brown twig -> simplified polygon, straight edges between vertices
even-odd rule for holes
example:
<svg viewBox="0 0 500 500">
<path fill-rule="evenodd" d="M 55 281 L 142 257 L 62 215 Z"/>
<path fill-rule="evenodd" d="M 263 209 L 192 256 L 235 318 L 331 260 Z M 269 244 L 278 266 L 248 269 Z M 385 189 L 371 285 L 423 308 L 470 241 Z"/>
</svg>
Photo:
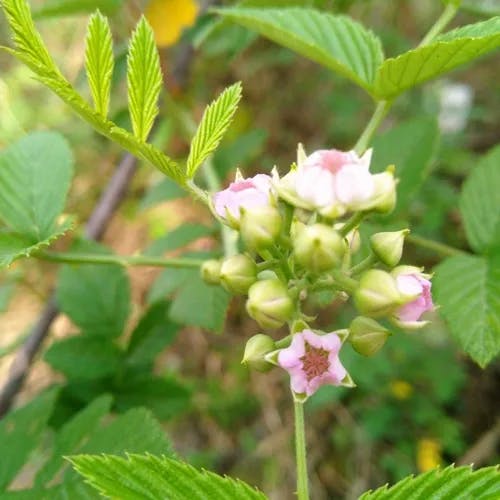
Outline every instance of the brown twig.
<svg viewBox="0 0 500 500">
<path fill-rule="evenodd" d="M 12 405 L 17 394 L 20 390 L 29 371 L 31 364 L 48 333 L 51 325 L 59 313 L 56 303 L 54 291 L 52 293 L 46 305 L 25 341 L 18 351 L 11 365 L 7 380 L 0 392 L 0 418 L 5 415 Z M 128 186 L 136 171 L 137 161 L 132 155 L 127 153 L 117 167 L 105 190 L 102 194 L 85 227 L 85 236 L 90 239 L 100 240 L 111 218 L 124 197 Z"/>
<path fill-rule="evenodd" d="M 467 465 L 472 464 L 477 467 L 488 461 L 491 457 L 495 455 L 500 438 L 500 418 L 498 418 L 494 426 L 482 435 L 480 437 L 465 453 L 462 457 L 457 460 L 457 465 Z"/>
</svg>

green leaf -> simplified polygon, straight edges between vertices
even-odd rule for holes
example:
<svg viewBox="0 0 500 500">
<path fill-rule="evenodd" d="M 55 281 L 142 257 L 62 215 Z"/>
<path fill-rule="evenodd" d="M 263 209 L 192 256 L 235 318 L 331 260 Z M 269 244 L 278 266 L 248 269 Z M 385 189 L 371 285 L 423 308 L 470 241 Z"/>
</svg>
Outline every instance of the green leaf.
<svg viewBox="0 0 500 500">
<path fill-rule="evenodd" d="M 386 485 L 374 491 L 369 491 L 361 496 L 359 500 L 398 500 L 437 499 L 444 500 L 495 499 L 500 495 L 500 474 L 497 466 L 482 468 L 475 471 L 469 466 L 458 467 L 450 466 L 443 469 L 435 469 L 420 475 L 407 477 L 390 487 Z"/>
<path fill-rule="evenodd" d="M 482 367 L 489 363 L 500 351 L 500 256 L 483 257 L 464 255 L 459 255 L 445 260 L 436 269 L 434 280 L 434 294 L 437 302 L 441 307 L 440 312 L 449 325 L 452 336 L 458 341 L 462 348 L 466 352 Z"/>
<path fill-rule="evenodd" d="M 63 265 L 59 273 L 56 295 L 59 306 L 63 312 L 69 316 L 72 321 L 88 334 L 115 337 L 122 333 L 129 313 L 130 303 L 130 293 L 128 276 L 122 267 L 115 265 Z"/>
<path fill-rule="evenodd" d="M 107 18 L 98 11 L 90 17 L 87 31 L 85 61 L 87 76 L 93 99 L 96 111 L 105 118 L 108 112 L 109 106 L 111 86 L 114 63 L 112 43 L 112 36 Z"/>
<path fill-rule="evenodd" d="M 0 462 L 0 491 L 6 488 L 27 460 L 32 450 L 38 445 L 53 408 L 58 390 L 52 389 L 41 394 L 26 405 L 7 414 L 0 422 L 0 448 L 3 452 Z"/>
<path fill-rule="evenodd" d="M 35 244 L 53 236 L 56 226 L 56 220 L 63 208 L 73 172 L 73 159 L 71 151 L 65 139 L 59 134 L 47 132 L 37 132 L 24 137 L 0 153 L 0 217 L 9 229 Z"/>
<path fill-rule="evenodd" d="M 133 34 L 130 43 L 127 63 L 128 67 L 127 74 L 130 115 L 135 136 L 141 141 L 145 142 L 153 124 L 154 120 L 158 113 L 158 100 L 162 84 L 162 77 L 159 56 L 156 46 L 153 32 L 145 17 L 141 17 Z"/>
<path fill-rule="evenodd" d="M 193 139 L 191 143 L 190 150 L 187 162 L 187 174 L 188 178 L 193 178 L 197 170 L 205 160 L 217 147 L 232 121 L 241 97 L 241 83 L 238 82 L 225 89 L 217 99 L 207 107 Z"/>
<path fill-rule="evenodd" d="M 51 245 L 53 241 L 64 235 L 65 233 L 74 228 L 74 219 L 70 217 L 54 228 L 52 234 L 45 239 L 32 244 L 32 240 L 16 233 L 0 230 L 0 268 L 9 266 L 14 261 L 23 257 L 28 257 L 40 250 Z"/>
<path fill-rule="evenodd" d="M 376 138 L 373 143 L 373 157 L 371 171 L 380 172 L 386 169 L 389 165 L 394 164 L 396 168 L 395 174 L 398 179 L 397 200 L 396 213 L 400 213 L 407 208 L 429 173 L 431 164 L 435 157 L 439 141 L 439 130 L 435 119 L 423 118 L 415 118 L 401 123 Z"/>
<path fill-rule="evenodd" d="M 144 374 L 137 375 L 129 372 L 125 372 L 124 380 L 127 381 L 115 389 L 114 394 L 116 401 L 116 409 L 121 412 L 125 410 L 139 406 L 146 407 L 152 411 L 156 417 L 162 420 L 167 420 L 184 412 L 189 408 L 191 396 L 191 392 L 184 384 L 172 377 L 156 377 Z"/>
<path fill-rule="evenodd" d="M 34 19 L 52 18 L 73 15 L 92 13 L 98 9 L 106 15 L 110 15 L 115 13 L 119 10 L 123 3 L 123 0 L 44 0 L 43 4 L 34 10 L 33 15 Z"/>
<path fill-rule="evenodd" d="M 380 40 L 371 32 L 358 23 L 345 16 L 337 16 L 307 8 L 256 9 L 248 8 L 216 9 L 222 16 L 259 33 L 263 36 L 339 73 L 355 82 L 370 93 L 377 69 L 384 59 Z"/>
<path fill-rule="evenodd" d="M 500 213 L 499 204 L 500 182 L 500 146 L 497 146 L 484 156 L 468 177 L 463 187 L 459 203 L 468 240 L 476 252 L 485 253 L 500 247 Z"/>
<path fill-rule="evenodd" d="M 468 63 L 490 52 L 500 46 L 500 17 L 496 17 L 487 21 L 465 26 L 441 35 L 432 43 L 409 51 L 395 58 L 391 58 L 384 61 L 377 71 L 374 93 L 378 99 L 392 99 L 401 93 L 424 82 L 447 73 L 461 65 Z"/>
<path fill-rule="evenodd" d="M 88 437 L 99 425 L 103 418 L 109 411 L 113 399 L 109 396 L 105 395 L 96 399 L 63 426 L 56 436 L 50 459 L 43 466 L 37 474 L 35 482 L 37 486 L 47 485 L 55 476 L 60 474 L 67 464 L 63 461 L 63 456 L 76 453 Z"/>
<path fill-rule="evenodd" d="M 84 334 L 69 338 L 53 343 L 45 353 L 44 358 L 54 369 L 63 373 L 67 378 L 77 380 L 89 380 L 101 378 L 114 375 L 117 371 L 121 364 L 123 355 L 122 351 L 109 340 L 98 336 L 88 336 Z"/>
<path fill-rule="evenodd" d="M 126 363 L 130 366 L 151 366 L 153 361 L 164 348 L 172 343 L 176 337 L 180 327 L 177 323 L 172 322 L 168 314 L 170 303 L 164 299 L 152 304 L 141 318 L 132 333 L 126 352 Z"/>
<path fill-rule="evenodd" d="M 213 228 L 208 227 L 200 224 L 182 224 L 168 233 L 164 236 L 154 241 L 144 252 L 145 255 L 154 256 L 160 256 L 167 252 L 181 248 L 198 239 L 213 234 Z"/>
<path fill-rule="evenodd" d="M 222 477 L 207 471 L 199 471 L 188 464 L 164 457 L 158 457 L 150 455 L 129 455 L 127 459 L 114 456 L 89 456 L 82 455 L 69 458 L 76 470 L 93 486 L 103 495 L 124 500 L 143 500 L 148 499 L 155 500 L 160 498 L 202 500 L 210 499 L 227 500 L 266 500 L 265 495 L 241 481 L 227 477 Z"/>
</svg>

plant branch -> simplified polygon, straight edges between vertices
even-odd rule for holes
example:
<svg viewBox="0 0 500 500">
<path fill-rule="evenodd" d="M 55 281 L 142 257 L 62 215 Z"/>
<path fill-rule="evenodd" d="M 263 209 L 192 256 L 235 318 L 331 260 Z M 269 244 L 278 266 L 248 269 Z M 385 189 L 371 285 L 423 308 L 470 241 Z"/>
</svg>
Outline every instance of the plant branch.
<svg viewBox="0 0 500 500">
<path fill-rule="evenodd" d="M 203 260 L 179 258 L 171 258 L 151 257 L 143 255 L 122 256 L 110 254 L 63 253 L 46 251 L 40 251 L 33 255 L 33 257 L 43 260 L 54 262 L 63 263 L 98 264 L 104 265 L 109 264 L 115 264 L 123 266 L 149 266 L 179 268 L 195 268 L 199 267 L 203 264 Z"/>
<path fill-rule="evenodd" d="M 296 455 L 297 477 L 297 494 L 298 500 L 309 500 L 308 473 L 307 469 L 306 448 L 304 417 L 303 403 L 296 401 L 294 403 L 295 427 L 295 443 Z"/>
<path fill-rule="evenodd" d="M 433 251 L 441 255 L 446 256 L 451 256 L 463 254 L 468 253 L 464 251 L 443 243 L 433 240 L 428 239 L 414 234 L 410 234 L 406 236 L 406 241 L 410 242 L 417 246 Z"/>
<path fill-rule="evenodd" d="M 460 2 L 450 2 L 440 16 L 427 33 L 422 40 L 419 45 L 419 47 L 426 45 L 433 41 L 443 30 L 446 27 L 456 14 L 459 8 Z"/>
</svg>

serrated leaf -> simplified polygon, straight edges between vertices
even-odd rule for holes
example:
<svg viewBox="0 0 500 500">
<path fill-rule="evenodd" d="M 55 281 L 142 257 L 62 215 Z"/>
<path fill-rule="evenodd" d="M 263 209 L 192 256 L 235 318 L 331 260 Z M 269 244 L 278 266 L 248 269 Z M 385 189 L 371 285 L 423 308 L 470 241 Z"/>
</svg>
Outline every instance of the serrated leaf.
<svg viewBox="0 0 500 500">
<path fill-rule="evenodd" d="M 500 256 L 483 257 L 464 255 L 458 255 L 445 260 L 436 269 L 434 280 L 434 292 L 437 303 L 441 306 L 440 312 L 448 324 L 452 335 L 458 342 L 464 351 L 482 367 L 489 363 L 500 351 Z"/>
<path fill-rule="evenodd" d="M 76 336 L 61 340 L 52 344 L 46 352 L 44 358 L 54 369 L 64 374 L 68 379 L 79 380 L 92 380 L 114 375 L 122 363 L 123 352 L 108 339 L 97 336 L 90 336 L 83 334 Z"/>
<path fill-rule="evenodd" d="M 431 164 L 435 156 L 439 142 L 439 130 L 435 119 L 423 118 L 418 118 L 402 122 L 381 135 L 376 137 L 373 143 L 373 157 L 371 171 L 380 172 L 386 169 L 389 165 L 394 164 L 396 168 L 395 174 L 398 180 L 396 213 L 400 213 L 408 207 L 429 173 Z"/>
<path fill-rule="evenodd" d="M 376 78 L 374 92 L 378 99 L 392 99 L 404 91 L 432 79 L 449 72 L 459 66 L 470 62 L 492 51 L 500 46 L 500 17 L 496 17 L 486 21 L 458 28 L 440 36 L 432 43 L 409 51 L 395 58 L 386 59 L 378 69 Z"/>
<path fill-rule="evenodd" d="M 481 159 L 478 165 L 474 168 L 463 186 L 459 202 L 468 241 L 477 252 L 483 253 L 500 248 L 500 146 L 497 146 Z"/>
<path fill-rule="evenodd" d="M 12 232 L 35 244 L 51 237 L 56 228 L 56 220 L 63 209 L 73 170 L 73 158 L 72 153 L 66 141 L 60 134 L 48 132 L 35 132 L 24 137 L 0 153 L 0 218 Z"/>
<path fill-rule="evenodd" d="M 158 100 L 162 84 L 162 76 L 159 57 L 154 38 L 154 34 L 146 19 L 142 16 L 131 38 L 127 61 L 128 68 L 127 73 L 129 108 L 134 134 L 140 141 L 145 142 L 158 112 Z"/>
<path fill-rule="evenodd" d="M 367 492 L 361 496 L 359 500 L 403 500 L 432 499 L 449 500 L 490 499 L 497 498 L 500 494 L 500 473 L 497 466 L 483 468 L 475 471 L 469 466 L 458 467 L 450 466 L 443 469 L 435 469 L 415 477 L 411 476 L 405 478 L 391 487 L 384 486 L 374 491 Z"/>
<path fill-rule="evenodd" d="M 372 93 L 372 86 L 377 68 L 383 62 L 383 54 L 380 41 L 371 31 L 367 30 L 360 24 L 345 16 L 336 16 L 308 8 L 255 9 L 249 8 L 231 8 L 215 10 L 222 16 L 257 32 L 263 36 L 339 73 L 350 79 L 369 92 Z"/>
<path fill-rule="evenodd" d="M 9 266 L 11 263 L 20 258 L 29 257 L 39 251 L 51 245 L 54 241 L 74 228 L 74 218 L 68 218 L 59 225 L 54 228 L 52 233 L 46 239 L 34 243 L 29 239 L 18 234 L 6 231 L 0 231 L 0 268 Z"/>
<path fill-rule="evenodd" d="M 241 83 L 239 82 L 225 89 L 217 99 L 207 107 L 193 139 L 191 143 L 190 150 L 187 162 L 187 178 L 193 178 L 197 170 L 205 160 L 218 146 L 229 126 L 237 109 L 238 103 L 241 98 Z"/>
<path fill-rule="evenodd" d="M 7 414 L 0 422 L 0 449 L 4 450 L 0 464 L 0 491 L 7 487 L 18 471 L 23 466 L 32 450 L 38 445 L 47 422 L 52 411 L 57 394 L 57 390 L 51 389 L 38 396 L 26 405 Z"/>
<path fill-rule="evenodd" d="M 65 314 L 87 334 L 114 337 L 118 336 L 122 333 L 129 314 L 130 302 L 130 290 L 128 276 L 123 268 L 117 265 L 63 265 L 59 273 L 56 293 L 58 305 Z M 93 251 L 97 251 L 98 247 L 92 244 Z"/>
<path fill-rule="evenodd" d="M 143 500 L 148 499 L 155 500 L 161 498 L 203 500 L 209 499 L 228 500 L 266 500 L 265 495 L 241 481 L 227 477 L 222 477 L 207 471 L 199 471 L 188 464 L 164 457 L 158 457 L 150 455 L 129 455 L 127 459 L 114 456 L 89 456 L 82 455 L 69 458 L 76 470 L 93 486 L 103 495 L 120 498 L 124 500 Z"/>
<path fill-rule="evenodd" d="M 111 396 L 104 395 L 96 399 L 64 425 L 56 436 L 51 456 L 36 475 L 35 484 L 39 486 L 45 485 L 51 481 L 67 464 L 63 461 L 63 456 L 76 453 L 88 437 L 99 425 L 104 416 L 109 412 L 111 406 L 112 400 Z"/>
<path fill-rule="evenodd" d="M 114 63 L 112 43 L 112 37 L 108 21 L 98 10 L 90 18 L 87 30 L 85 58 L 85 65 L 89 84 L 94 102 L 96 112 L 106 118 L 109 106 L 111 86 Z"/>
<path fill-rule="evenodd" d="M 59 17 L 74 15 L 90 13 L 94 12 L 98 9 L 106 15 L 113 15 L 122 5 L 124 0 L 44 0 L 43 4 L 34 9 L 33 16 L 36 19 L 54 18 Z"/>
</svg>

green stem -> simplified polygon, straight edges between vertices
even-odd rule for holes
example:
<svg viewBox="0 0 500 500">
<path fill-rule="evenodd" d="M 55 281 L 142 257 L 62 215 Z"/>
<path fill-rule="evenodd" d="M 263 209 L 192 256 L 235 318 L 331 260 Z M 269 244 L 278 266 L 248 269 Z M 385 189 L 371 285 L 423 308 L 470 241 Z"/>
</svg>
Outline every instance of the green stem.
<svg viewBox="0 0 500 500">
<path fill-rule="evenodd" d="M 297 478 L 297 494 L 298 500 L 309 500 L 308 475 L 307 469 L 306 450 L 303 403 L 295 401 L 294 403 L 295 425 L 295 440 L 296 456 Z"/>
<path fill-rule="evenodd" d="M 453 2 L 448 4 L 443 12 L 424 37 L 420 43 L 419 47 L 429 44 L 431 42 L 439 35 L 452 19 L 455 15 L 459 7 L 460 2 Z"/>
<path fill-rule="evenodd" d="M 355 275 L 360 273 L 371 267 L 379 261 L 376 255 L 372 253 L 367 257 L 356 265 L 352 267 L 349 271 L 351 275 Z"/>
<path fill-rule="evenodd" d="M 411 243 L 423 248 L 433 251 L 444 256 L 451 256 L 463 254 L 468 253 L 464 251 L 437 241 L 432 240 L 413 234 L 409 234 L 411 235 L 406 236 L 406 240 Z"/>
<path fill-rule="evenodd" d="M 375 133 L 385 117 L 392 105 L 392 101 L 380 101 L 377 105 L 371 118 L 362 133 L 355 145 L 353 149 L 358 155 L 362 155 L 366 150 L 372 139 Z"/>
<path fill-rule="evenodd" d="M 333 286 L 336 285 L 348 293 L 352 294 L 356 290 L 358 286 L 358 281 L 345 275 L 342 271 L 334 270 L 331 274 L 334 280 Z"/>
<path fill-rule="evenodd" d="M 177 258 L 168 258 L 152 257 L 140 255 L 128 256 L 121 256 L 109 254 L 63 253 L 44 251 L 40 251 L 32 256 L 42 260 L 61 263 L 88 264 L 115 264 L 125 266 L 150 266 L 180 268 L 198 268 L 203 264 L 203 260 Z"/>
<path fill-rule="evenodd" d="M 343 237 L 347 236 L 348 233 L 355 228 L 360 224 L 364 217 L 364 213 L 362 212 L 356 212 L 347 220 L 339 231 L 340 233 Z"/>
</svg>

